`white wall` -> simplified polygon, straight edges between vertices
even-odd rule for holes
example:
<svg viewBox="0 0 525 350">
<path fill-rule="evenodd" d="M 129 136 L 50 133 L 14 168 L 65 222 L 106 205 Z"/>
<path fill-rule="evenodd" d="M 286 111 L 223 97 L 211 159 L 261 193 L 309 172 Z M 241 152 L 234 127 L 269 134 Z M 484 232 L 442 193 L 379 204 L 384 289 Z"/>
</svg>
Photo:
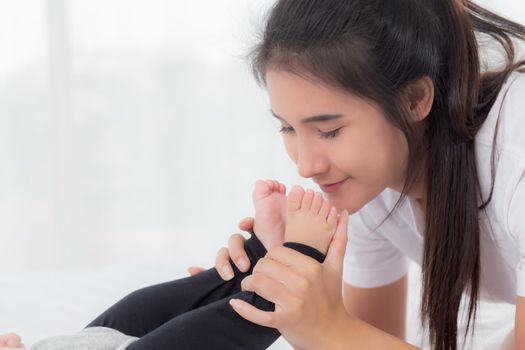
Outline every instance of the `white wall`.
<svg viewBox="0 0 525 350">
<path fill-rule="evenodd" d="M 257 178 L 276 178 L 288 184 L 296 183 L 311 186 L 310 182 L 299 178 L 281 143 L 277 125 L 270 116 L 265 94 L 254 82 L 241 56 L 252 43 L 262 13 L 274 0 L 207 0 L 199 1 L 165 0 L 0 0 L 0 331 L 20 331 L 31 342 L 48 335 L 76 330 L 127 291 L 162 279 L 182 276 L 188 265 L 212 266 L 217 249 L 223 246 L 241 218 L 252 214 L 251 191 Z M 522 0 L 481 0 L 478 2 L 525 24 L 525 6 Z M 132 270 L 128 266 L 142 265 L 132 276 L 121 276 Z M 410 331 L 413 339 L 418 330 L 413 327 Z"/>
<path fill-rule="evenodd" d="M 268 112 L 265 92 L 255 84 L 241 56 L 253 42 L 263 12 L 273 0 L 178 1 L 166 0 L 143 1 L 137 0 L 0 0 L 0 239 L 1 245 L 0 270 L 30 270 L 69 266 L 103 266 L 134 261 L 186 261 L 190 264 L 211 264 L 216 251 L 236 229 L 237 220 L 252 213 L 250 197 L 253 184 L 257 178 L 277 178 L 287 183 L 311 184 L 297 176 L 292 163 L 285 154 L 275 123 Z M 483 0 L 482 3 L 525 24 L 525 10 L 521 0 L 492 1 Z"/>
</svg>

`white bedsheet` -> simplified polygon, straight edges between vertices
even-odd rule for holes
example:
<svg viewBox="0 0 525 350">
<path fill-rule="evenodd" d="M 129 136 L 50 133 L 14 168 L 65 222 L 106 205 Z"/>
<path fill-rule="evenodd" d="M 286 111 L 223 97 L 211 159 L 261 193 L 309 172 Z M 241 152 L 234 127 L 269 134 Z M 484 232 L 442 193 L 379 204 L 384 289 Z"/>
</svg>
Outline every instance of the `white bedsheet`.
<svg viewBox="0 0 525 350">
<path fill-rule="evenodd" d="M 14 331 L 21 335 L 26 345 L 30 345 L 40 339 L 45 337 L 76 332 L 109 306 L 128 293 L 143 286 L 187 276 L 185 266 L 161 265 L 127 265 L 101 269 L 70 269 L 10 274 L 3 273 L 0 283 L 0 333 Z M 473 344 L 466 347 L 470 349 L 497 349 L 498 345 L 513 326 L 514 307 L 503 304 L 489 304 L 481 303 L 476 335 Z M 417 301 L 420 292 L 418 275 L 419 271 L 417 267 L 411 267 L 408 340 L 415 345 L 422 346 L 423 334 L 418 326 Z M 270 349 L 275 350 L 292 349 L 281 337 Z"/>
</svg>

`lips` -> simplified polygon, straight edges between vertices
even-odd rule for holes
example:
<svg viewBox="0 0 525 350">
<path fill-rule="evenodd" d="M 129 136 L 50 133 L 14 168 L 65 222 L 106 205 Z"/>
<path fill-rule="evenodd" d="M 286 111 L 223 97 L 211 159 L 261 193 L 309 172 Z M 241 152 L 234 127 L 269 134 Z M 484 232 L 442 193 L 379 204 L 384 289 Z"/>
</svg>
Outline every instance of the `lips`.
<svg viewBox="0 0 525 350">
<path fill-rule="evenodd" d="M 324 185 L 319 184 L 320 187 L 323 192 L 333 192 L 337 190 L 348 178 L 347 178 L 343 180 L 342 181 L 330 184 Z"/>
</svg>

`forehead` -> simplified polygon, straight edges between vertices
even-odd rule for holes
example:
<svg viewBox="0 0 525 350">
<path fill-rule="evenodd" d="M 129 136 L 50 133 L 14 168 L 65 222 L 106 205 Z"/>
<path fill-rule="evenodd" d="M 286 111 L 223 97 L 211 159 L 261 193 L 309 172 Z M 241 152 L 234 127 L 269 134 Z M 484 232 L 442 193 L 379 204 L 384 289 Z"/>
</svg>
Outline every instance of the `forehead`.
<svg viewBox="0 0 525 350">
<path fill-rule="evenodd" d="M 372 112 L 377 113 L 378 111 L 374 104 L 364 99 L 343 91 L 339 89 L 325 85 L 312 79 L 305 78 L 293 73 L 279 70 L 268 70 L 266 74 L 266 86 L 271 107 L 272 112 L 288 121 L 317 115 L 336 114 L 345 114 L 355 116 L 369 114 Z"/>
</svg>

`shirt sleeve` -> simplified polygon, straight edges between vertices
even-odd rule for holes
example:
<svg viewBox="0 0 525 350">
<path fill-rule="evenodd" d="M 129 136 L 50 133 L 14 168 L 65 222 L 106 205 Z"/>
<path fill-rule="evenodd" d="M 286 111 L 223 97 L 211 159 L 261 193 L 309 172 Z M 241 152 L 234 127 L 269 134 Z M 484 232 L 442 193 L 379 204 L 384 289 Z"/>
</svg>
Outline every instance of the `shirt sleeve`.
<svg viewBox="0 0 525 350">
<path fill-rule="evenodd" d="M 365 221 L 369 210 L 366 206 L 349 217 L 348 234 L 348 241 L 345 255 L 343 271 L 343 278 L 346 283 L 355 287 L 364 288 L 369 288 L 378 287 L 389 284 L 399 279 L 408 272 L 409 264 L 409 258 L 380 233 L 381 229 L 387 226 L 387 222 L 373 233 L 373 230 L 378 223 L 369 224 Z"/>
<path fill-rule="evenodd" d="M 509 205 L 508 220 L 510 233 L 516 240 L 518 244 L 519 260 L 516 270 L 516 284 L 517 288 L 516 292 L 518 296 L 525 297 L 525 159 L 523 159 L 521 169 L 522 169 L 521 174 L 514 191 Z"/>
</svg>

